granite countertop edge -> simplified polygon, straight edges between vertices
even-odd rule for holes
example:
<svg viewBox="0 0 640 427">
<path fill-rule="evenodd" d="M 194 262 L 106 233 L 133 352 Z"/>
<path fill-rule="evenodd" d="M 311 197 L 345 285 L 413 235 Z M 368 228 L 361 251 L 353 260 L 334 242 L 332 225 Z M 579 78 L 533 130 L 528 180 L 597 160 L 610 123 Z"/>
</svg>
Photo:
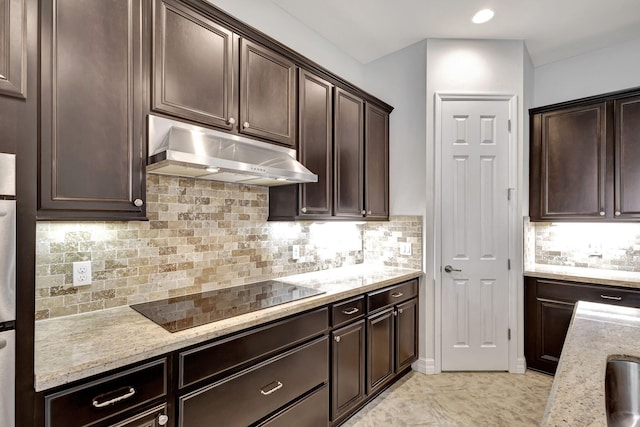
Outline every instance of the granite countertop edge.
<svg viewBox="0 0 640 427">
<path fill-rule="evenodd" d="M 553 266 L 537 264 L 535 265 L 526 267 L 524 271 L 524 276 L 580 282 L 594 284 L 632 288 L 640 288 L 640 273 L 623 271 L 595 269 L 576 267 Z"/>
<path fill-rule="evenodd" d="M 412 269 L 361 265 L 357 268 L 347 267 L 277 278 L 290 283 L 322 289 L 325 293 L 311 297 L 173 333 L 167 331 L 129 307 L 125 306 L 99 311 L 45 320 L 37 321 L 35 335 L 35 390 L 40 392 L 139 362 L 223 336 L 348 298 L 422 276 L 423 271 Z"/>
</svg>

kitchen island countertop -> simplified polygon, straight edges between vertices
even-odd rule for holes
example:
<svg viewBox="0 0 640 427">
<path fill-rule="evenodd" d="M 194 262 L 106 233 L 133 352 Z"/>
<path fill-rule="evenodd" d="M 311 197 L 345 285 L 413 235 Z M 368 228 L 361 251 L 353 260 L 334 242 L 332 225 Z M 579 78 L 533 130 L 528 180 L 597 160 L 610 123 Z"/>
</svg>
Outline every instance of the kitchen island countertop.
<svg viewBox="0 0 640 427">
<path fill-rule="evenodd" d="M 542 425 L 551 427 L 560 426 L 587 426 L 591 427 L 607 425 L 605 404 L 605 379 L 606 365 L 609 358 L 617 356 L 640 358 L 640 309 L 580 301 L 576 305 L 568 333 L 565 340 L 558 367 L 548 401 Z"/>
<path fill-rule="evenodd" d="M 35 324 L 35 391 L 41 391 L 82 379 L 183 348 L 334 302 L 418 277 L 423 273 L 419 270 L 361 264 L 353 266 L 277 278 L 283 282 L 321 289 L 324 294 L 268 308 L 174 333 L 170 333 L 128 306 L 39 321 Z"/>
</svg>

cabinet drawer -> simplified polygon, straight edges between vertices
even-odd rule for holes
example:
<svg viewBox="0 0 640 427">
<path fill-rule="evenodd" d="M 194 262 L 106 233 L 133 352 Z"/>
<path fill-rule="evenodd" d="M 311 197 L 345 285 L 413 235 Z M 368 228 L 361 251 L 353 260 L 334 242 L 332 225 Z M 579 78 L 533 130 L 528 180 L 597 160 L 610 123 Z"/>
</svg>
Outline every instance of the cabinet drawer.
<svg viewBox="0 0 640 427">
<path fill-rule="evenodd" d="M 372 312 L 412 298 L 418 295 L 418 280 L 414 278 L 413 280 L 388 288 L 382 290 L 367 294 L 367 297 L 369 312 Z"/>
<path fill-rule="evenodd" d="M 348 322 L 361 318 L 364 314 L 364 296 L 359 296 L 359 297 L 333 304 L 331 307 L 332 313 L 332 324 L 334 328 Z"/>
<path fill-rule="evenodd" d="M 215 426 L 246 426 L 254 423 L 328 380 L 328 339 L 326 336 L 290 351 L 214 384 L 185 395 L 179 399 L 180 427 Z"/>
<path fill-rule="evenodd" d="M 329 386 L 326 385 L 321 388 L 270 419 L 259 425 L 261 427 L 287 427 L 294 426 L 317 427 L 326 427 L 329 421 L 328 417 L 329 409 Z"/>
<path fill-rule="evenodd" d="M 180 389 L 184 387 L 210 377 L 227 372 L 234 368 L 239 368 L 251 362 L 302 342 L 325 332 L 328 328 L 329 317 L 327 306 L 323 308 L 292 317 L 267 326 L 180 353 L 179 358 L 179 383 Z"/>
<path fill-rule="evenodd" d="M 167 391 L 167 359 L 161 359 L 114 375 L 50 395 L 45 397 L 46 427 L 53 427 L 62 426 L 69 427 L 93 425 L 107 418 L 139 406 L 166 395 Z"/>
<path fill-rule="evenodd" d="M 589 284 L 572 283 L 541 279 L 537 279 L 537 298 L 546 299 L 557 301 L 562 301 L 574 303 L 580 300 L 635 307 L 640 307 L 640 292 L 636 290 L 610 286 Z"/>
</svg>

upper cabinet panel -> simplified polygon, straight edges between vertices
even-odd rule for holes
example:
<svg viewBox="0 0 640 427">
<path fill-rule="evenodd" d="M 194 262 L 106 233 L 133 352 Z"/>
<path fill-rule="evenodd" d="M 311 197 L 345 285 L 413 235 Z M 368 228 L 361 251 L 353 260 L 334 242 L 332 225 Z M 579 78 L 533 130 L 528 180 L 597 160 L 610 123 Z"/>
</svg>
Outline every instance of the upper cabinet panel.
<svg viewBox="0 0 640 427">
<path fill-rule="evenodd" d="M 231 130 L 237 118 L 234 108 L 235 96 L 234 85 L 236 81 L 234 75 L 237 71 L 237 51 L 234 52 L 234 36 L 232 32 L 179 2 L 171 0 L 156 0 L 154 4 L 153 47 L 153 109 L 186 119 Z"/>
<path fill-rule="evenodd" d="M 25 0 L 0 0 L 0 95 L 5 95 L 26 98 L 26 17 Z"/>
<path fill-rule="evenodd" d="M 295 145 L 295 113 L 296 109 L 295 84 L 295 65 L 290 60 L 246 39 L 241 39 L 240 81 L 240 132 L 250 135 L 267 139 L 290 146 Z"/>
<path fill-rule="evenodd" d="M 386 220 L 389 216 L 389 113 L 367 102 L 365 112 L 365 177 L 364 181 L 365 189 L 365 203 L 366 217 L 370 219 L 377 219 Z"/>
<path fill-rule="evenodd" d="M 144 163 L 145 159 L 143 93 L 145 47 L 143 33 L 144 1 L 106 0 L 58 0 L 42 2 L 41 77 L 40 195 L 38 216 L 42 219 L 144 219 Z"/>
<path fill-rule="evenodd" d="M 640 218 L 640 96 L 636 96 L 615 100 L 615 116 L 615 199 L 614 216 L 621 218 Z"/>
</svg>

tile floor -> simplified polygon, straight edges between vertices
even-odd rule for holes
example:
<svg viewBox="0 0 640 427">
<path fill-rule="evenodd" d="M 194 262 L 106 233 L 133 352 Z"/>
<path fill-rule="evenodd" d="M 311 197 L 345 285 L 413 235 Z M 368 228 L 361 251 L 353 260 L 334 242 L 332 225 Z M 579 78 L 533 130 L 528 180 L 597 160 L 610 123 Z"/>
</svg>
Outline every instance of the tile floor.
<svg viewBox="0 0 640 427">
<path fill-rule="evenodd" d="M 447 427 L 470 426 L 476 427 L 521 426 L 538 426 L 542 418 L 552 383 L 553 377 L 528 370 L 525 375 L 519 375 L 499 372 L 483 373 L 468 372 L 446 373 L 438 375 L 425 375 L 414 371 L 408 374 L 371 402 L 343 425 L 350 427 L 405 426 L 443 426 Z"/>
</svg>

